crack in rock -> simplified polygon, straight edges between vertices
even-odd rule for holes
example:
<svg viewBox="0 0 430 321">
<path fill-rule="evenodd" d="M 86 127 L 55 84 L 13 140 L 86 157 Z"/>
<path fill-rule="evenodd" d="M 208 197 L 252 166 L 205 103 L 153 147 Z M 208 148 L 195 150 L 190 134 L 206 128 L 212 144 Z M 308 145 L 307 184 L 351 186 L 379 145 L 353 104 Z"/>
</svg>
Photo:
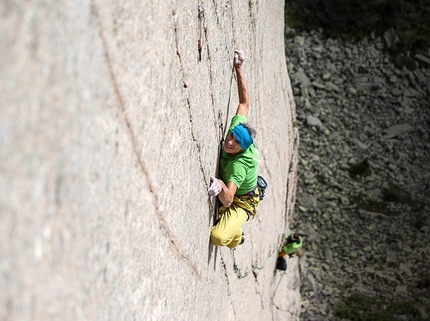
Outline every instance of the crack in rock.
<svg viewBox="0 0 430 321">
<path fill-rule="evenodd" d="M 227 293 L 230 300 L 230 303 L 233 310 L 233 319 L 236 319 L 236 310 L 232 300 L 231 295 L 230 284 L 227 269 L 226 264 L 221 254 L 220 259 L 221 257 L 221 263 L 224 269 L 224 274 L 226 279 L 227 287 Z"/>
<path fill-rule="evenodd" d="M 196 143 L 196 147 L 198 151 L 198 157 L 200 170 L 202 174 L 205 184 L 208 188 L 209 185 L 206 179 L 206 175 L 204 170 L 203 163 L 201 157 L 201 152 L 200 145 L 198 141 L 194 132 L 194 128 L 192 114 L 191 105 L 188 93 L 188 86 L 185 79 L 184 69 L 182 61 L 182 58 L 180 54 L 180 49 L 178 36 L 177 25 L 177 17 L 176 12 L 174 9 L 172 12 L 174 28 L 175 39 L 176 47 L 176 52 L 179 61 L 182 78 L 183 86 L 187 103 L 189 114 L 190 123 L 192 140 Z"/>
<path fill-rule="evenodd" d="M 158 198 L 153 185 L 150 180 L 149 171 L 144 161 L 139 156 L 136 139 L 131 126 L 129 118 L 128 118 L 125 106 L 119 86 L 114 72 L 105 37 L 103 33 L 97 4 L 92 0 L 91 2 L 92 12 L 94 16 L 96 25 L 102 44 L 109 74 L 118 104 L 129 134 L 134 153 L 137 159 L 138 164 L 145 177 L 146 184 L 152 198 L 153 204 L 155 208 L 156 217 L 160 220 L 160 225 L 176 252 L 191 268 L 198 277 L 203 278 L 196 265 L 188 256 L 184 250 L 180 247 L 179 243 L 171 229 L 169 228 L 165 217 L 161 210 L 157 206 L 158 202 Z"/>
<path fill-rule="evenodd" d="M 260 302 L 262 310 L 264 310 L 264 301 L 263 294 L 262 292 L 258 290 L 259 283 L 258 278 L 258 274 L 254 269 L 252 272 L 254 276 L 255 284 L 255 294 L 257 294 L 259 296 L 260 300 Z"/>
</svg>

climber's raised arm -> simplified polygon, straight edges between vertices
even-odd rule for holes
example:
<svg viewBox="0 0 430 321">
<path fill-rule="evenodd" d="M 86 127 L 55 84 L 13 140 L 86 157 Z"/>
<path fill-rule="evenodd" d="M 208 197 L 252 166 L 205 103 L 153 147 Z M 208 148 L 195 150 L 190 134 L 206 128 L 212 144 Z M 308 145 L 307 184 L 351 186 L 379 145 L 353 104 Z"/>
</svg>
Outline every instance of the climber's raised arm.
<svg viewBox="0 0 430 321">
<path fill-rule="evenodd" d="M 236 70 L 237 81 L 239 98 L 239 105 L 236 114 L 241 114 L 247 117 L 249 108 L 249 94 L 247 85 L 244 74 L 242 70 L 242 65 L 245 58 L 242 50 L 236 50 L 235 53 L 234 65 Z"/>
</svg>

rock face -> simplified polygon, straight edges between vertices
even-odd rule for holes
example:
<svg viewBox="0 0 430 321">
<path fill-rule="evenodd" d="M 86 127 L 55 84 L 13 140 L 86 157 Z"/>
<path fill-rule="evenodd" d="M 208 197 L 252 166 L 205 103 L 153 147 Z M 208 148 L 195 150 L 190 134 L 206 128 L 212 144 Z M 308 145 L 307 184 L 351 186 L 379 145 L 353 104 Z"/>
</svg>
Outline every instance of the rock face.
<svg viewBox="0 0 430 321">
<path fill-rule="evenodd" d="M 0 27 L 0 189 L 0 320 L 270 320 L 296 320 L 300 312 L 300 303 L 297 259 L 291 259 L 285 276 L 273 273 L 277 255 L 269 256 L 276 248 L 282 233 L 288 232 L 288 219 L 295 200 L 298 130 L 293 126 L 296 115 L 284 54 L 284 1 L 128 1 L 4 2 L 0 5 L 1 18 Z M 245 224 L 246 242 L 233 252 L 225 248 L 214 248 L 208 242 L 215 211 L 215 200 L 206 196 L 210 175 L 216 174 L 222 132 L 235 112 L 238 100 L 232 66 L 234 49 L 243 49 L 247 57 L 244 67 L 251 95 L 250 123 L 258 130 L 257 143 L 261 156 L 260 174 L 266 178 L 270 187 L 255 219 Z M 239 280 L 233 268 L 234 262 L 243 276 L 248 271 L 248 277 Z"/>
<path fill-rule="evenodd" d="M 430 166 L 429 123 L 430 73 L 428 68 L 419 65 L 414 71 L 395 69 L 380 37 L 373 41 L 345 42 L 324 38 L 320 32 L 298 33 L 288 30 L 293 36 L 286 42 L 288 67 L 294 87 L 300 136 L 301 137 L 295 223 L 294 229 L 306 235 L 304 245 L 306 264 L 302 286 L 303 308 L 302 320 L 335 320 L 335 313 L 346 299 L 355 293 L 372 299 L 371 310 L 380 316 L 349 314 L 348 320 L 425 320 L 430 314 L 429 234 L 430 224 Z M 343 310 L 351 313 L 353 306 Z"/>
</svg>

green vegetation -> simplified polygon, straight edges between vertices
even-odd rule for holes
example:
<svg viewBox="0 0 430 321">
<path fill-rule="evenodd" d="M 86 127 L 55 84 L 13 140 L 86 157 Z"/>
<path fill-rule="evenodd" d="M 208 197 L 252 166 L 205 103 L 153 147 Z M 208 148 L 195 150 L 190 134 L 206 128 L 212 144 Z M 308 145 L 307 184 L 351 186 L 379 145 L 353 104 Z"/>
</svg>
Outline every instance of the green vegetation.
<svg viewBox="0 0 430 321">
<path fill-rule="evenodd" d="M 397 320 L 396 316 L 403 315 L 408 317 L 412 317 L 416 320 L 421 320 L 419 312 L 415 305 L 410 302 L 394 302 L 396 303 L 385 302 L 382 298 L 368 297 L 361 294 L 353 294 L 340 304 L 335 312 L 335 316 L 340 319 L 348 319 L 352 321 L 388 321 Z"/>
<path fill-rule="evenodd" d="M 372 31 L 377 36 L 382 36 L 389 28 L 394 28 L 399 41 L 394 49 L 395 52 L 404 52 L 409 51 L 413 54 L 427 49 L 430 45 L 430 1 L 426 0 L 286 0 L 286 21 L 289 26 L 296 29 L 313 30 L 322 28 L 327 37 L 345 39 L 361 39 L 369 36 Z M 393 58 L 399 60 L 401 56 L 393 53 Z"/>
</svg>

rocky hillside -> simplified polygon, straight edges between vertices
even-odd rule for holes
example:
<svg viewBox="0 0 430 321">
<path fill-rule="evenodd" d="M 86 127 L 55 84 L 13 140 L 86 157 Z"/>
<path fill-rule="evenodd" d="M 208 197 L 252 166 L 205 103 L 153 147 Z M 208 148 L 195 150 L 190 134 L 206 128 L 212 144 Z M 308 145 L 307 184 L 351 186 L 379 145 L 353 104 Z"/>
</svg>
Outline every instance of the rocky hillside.
<svg viewBox="0 0 430 321">
<path fill-rule="evenodd" d="M 302 320 L 391 320 L 425 320 L 430 314 L 430 127 L 430 73 L 426 56 L 419 57 L 414 71 L 395 68 L 385 50 L 386 41 L 380 38 L 356 43 L 326 39 L 319 32 L 301 33 L 287 29 L 286 55 L 295 98 L 301 141 L 300 147 L 299 174 L 294 229 L 306 235 L 304 264 L 305 270 L 302 286 Z"/>
</svg>

